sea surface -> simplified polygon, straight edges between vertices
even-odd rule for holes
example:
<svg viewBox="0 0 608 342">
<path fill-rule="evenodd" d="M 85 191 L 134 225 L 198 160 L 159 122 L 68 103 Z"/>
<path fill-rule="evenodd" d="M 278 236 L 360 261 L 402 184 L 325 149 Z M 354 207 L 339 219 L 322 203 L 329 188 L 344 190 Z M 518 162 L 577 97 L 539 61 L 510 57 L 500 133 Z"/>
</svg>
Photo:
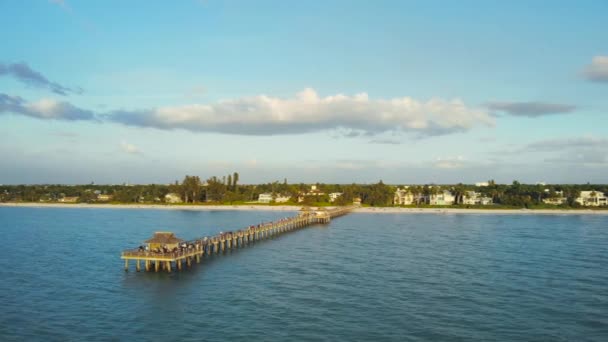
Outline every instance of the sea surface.
<svg viewBox="0 0 608 342">
<path fill-rule="evenodd" d="M 169 230 L 186 239 L 231 230 L 293 214 L 282 212 L 236 211 L 195 211 L 130 209 L 6 208 L 0 208 L 0 341 L 85 341 L 106 340 L 153 341 L 442 341 L 608 341 L 608 216 L 425 214 L 348 214 L 325 226 L 315 226 L 256 243 L 252 246 L 209 258 L 183 273 L 150 273 L 124 272 L 120 250 L 137 246 L 156 231 Z"/>
</svg>

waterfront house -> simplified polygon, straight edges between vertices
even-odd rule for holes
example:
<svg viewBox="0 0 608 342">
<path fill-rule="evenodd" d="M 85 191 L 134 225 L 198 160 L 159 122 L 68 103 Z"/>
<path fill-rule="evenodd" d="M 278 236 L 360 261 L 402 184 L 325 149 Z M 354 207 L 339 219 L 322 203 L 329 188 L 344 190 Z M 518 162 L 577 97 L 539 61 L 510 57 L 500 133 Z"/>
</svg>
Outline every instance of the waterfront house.
<svg viewBox="0 0 608 342">
<path fill-rule="evenodd" d="M 286 195 L 278 194 L 267 193 L 263 193 L 258 196 L 258 203 L 272 203 L 270 202 L 278 203 L 285 203 L 289 201 L 290 197 Z"/>
<path fill-rule="evenodd" d="M 272 202 L 273 198 L 273 195 L 270 193 L 261 193 L 263 194 L 259 194 L 258 198 L 258 202 L 261 203 L 268 203 Z"/>
<path fill-rule="evenodd" d="M 176 204 L 177 203 L 182 203 L 182 200 L 180 195 L 176 193 L 167 193 L 164 198 L 166 203 Z"/>
<path fill-rule="evenodd" d="M 65 203 L 74 203 L 78 202 L 79 198 L 78 196 L 71 196 L 69 197 L 63 197 L 58 200 L 58 202 Z"/>
<path fill-rule="evenodd" d="M 561 205 L 567 202 L 567 199 L 564 197 L 557 197 L 553 198 L 548 198 L 542 199 L 542 202 L 546 204 L 555 205 Z"/>
<path fill-rule="evenodd" d="M 413 193 L 409 190 L 407 186 L 402 189 L 398 188 L 397 189 L 394 195 L 394 202 L 393 200 L 394 205 L 410 205 L 414 204 L 416 199 Z"/>
<path fill-rule="evenodd" d="M 310 190 L 308 192 L 304 193 L 300 193 L 298 196 L 298 201 L 299 203 L 304 202 L 305 198 L 308 197 L 315 197 L 324 195 L 326 194 L 319 189 L 318 189 L 316 185 L 312 185 Z"/>
<path fill-rule="evenodd" d="M 275 198 L 275 203 L 284 203 L 288 202 L 291 198 L 290 196 L 286 195 L 277 195 Z"/>
<path fill-rule="evenodd" d="M 563 191 L 556 191 L 554 196 L 550 196 L 552 197 L 542 199 L 542 202 L 546 204 L 555 205 L 561 205 L 567 202 L 567 198 L 563 196 Z M 549 192 L 549 189 L 545 189 L 545 192 Z"/>
<path fill-rule="evenodd" d="M 575 201 L 584 206 L 604 206 L 608 205 L 608 200 L 603 192 L 597 191 L 581 191 L 579 197 Z"/>
<path fill-rule="evenodd" d="M 113 196 L 112 195 L 104 194 L 98 194 L 97 196 L 97 200 L 106 202 L 111 200 Z"/>
<path fill-rule="evenodd" d="M 462 203 L 466 205 L 488 205 L 493 204 L 493 201 L 491 197 L 487 197 L 482 195 L 481 193 L 473 191 L 466 191 L 464 195 L 463 196 Z"/>
<path fill-rule="evenodd" d="M 339 197 L 342 196 L 343 193 L 337 192 L 333 193 L 330 193 L 329 196 L 329 202 L 332 203 Z"/>
<path fill-rule="evenodd" d="M 434 194 L 430 194 L 428 197 L 428 204 L 433 205 L 450 205 L 454 204 L 455 200 L 455 196 L 449 191 L 448 190 L 444 190 Z"/>
</svg>

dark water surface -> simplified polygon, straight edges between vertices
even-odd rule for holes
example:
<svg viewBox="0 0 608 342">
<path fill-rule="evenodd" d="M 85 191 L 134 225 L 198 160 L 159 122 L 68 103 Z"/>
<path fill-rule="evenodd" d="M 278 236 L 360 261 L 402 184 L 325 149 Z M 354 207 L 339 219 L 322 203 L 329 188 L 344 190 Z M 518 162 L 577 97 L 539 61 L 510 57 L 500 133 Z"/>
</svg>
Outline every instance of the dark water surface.
<svg viewBox="0 0 608 342">
<path fill-rule="evenodd" d="M 312 227 L 205 260 L 188 272 L 169 274 L 124 272 L 120 252 L 124 248 L 138 245 L 156 230 L 172 230 L 183 238 L 192 238 L 283 217 L 289 213 L 273 212 L 212 212 L 118 209 L 0 208 L 1 253 L 0 264 L 0 340 L 117 340 L 340 341 L 470 340 L 569 341 L 608 341 L 608 216 L 547 216 L 403 214 L 351 214 L 333 221 L 330 225 Z"/>
</svg>

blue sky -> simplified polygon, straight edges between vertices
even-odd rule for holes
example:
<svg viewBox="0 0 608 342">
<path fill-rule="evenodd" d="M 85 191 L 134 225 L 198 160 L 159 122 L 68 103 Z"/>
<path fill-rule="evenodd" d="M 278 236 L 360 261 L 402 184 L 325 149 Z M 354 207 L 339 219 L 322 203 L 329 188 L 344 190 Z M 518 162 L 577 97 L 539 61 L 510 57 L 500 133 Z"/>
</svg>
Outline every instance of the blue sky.
<svg viewBox="0 0 608 342">
<path fill-rule="evenodd" d="M 246 184 L 286 179 L 290 182 L 370 183 L 381 179 L 389 183 L 470 183 L 491 179 L 507 183 L 515 179 L 525 182 L 608 183 L 608 47 L 607 1 L 465 1 L 449 3 L 442 1 L 165 1 L 37 1 L 0 1 L 0 173 L 0 183 L 167 183 L 191 173 L 205 177 L 238 171 Z"/>
</svg>

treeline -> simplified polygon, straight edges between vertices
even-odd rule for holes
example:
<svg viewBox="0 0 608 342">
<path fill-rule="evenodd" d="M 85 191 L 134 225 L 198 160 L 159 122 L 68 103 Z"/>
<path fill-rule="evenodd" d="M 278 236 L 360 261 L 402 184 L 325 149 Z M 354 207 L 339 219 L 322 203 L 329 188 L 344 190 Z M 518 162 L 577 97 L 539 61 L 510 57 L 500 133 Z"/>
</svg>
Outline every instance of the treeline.
<svg viewBox="0 0 608 342">
<path fill-rule="evenodd" d="M 82 185 L 0 185 L 0 202 L 59 202 L 69 198 L 70 202 L 89 203 L 106 202 L 117 203 L 168 203 L 167 194 L 177 196 L 181 202 L 193 204 L 200 203 L 237 204 L 256 201 L 260 194 L 266 193 L 289 198 L 287 204 L 326 205 L 330 202 L 329 193 L 342 193 L 332 204 L 339 205 L 351 204 L 355 199 L 360 199 L 363 205 L 376 206 L 392 206 L 396 189 L 405 185 L 387 185 L 381 181 L 374 184 L 289 184 L 286 179 L 265 184 L 249 185 L 239 184 L 240 175 L 236 172 L 219 178 L 215 176 L 204 180 L 197 176 L 185 176 L 182 181 L 176 181 L 172 184 L 124 185 L 98 185 L 94 184 Z M 575 200 L 583 190 L 608 193 L 608 185 L 585 184 L 581 185 L 561 185 L 557 184 L 539 185 L 522 184 L 516 181 L 508 185 L 489 181 L 489 185 L 481 187 L 466 184 L 446 185 L 414 185 L 407 188 L 413 194 L 428 196 L 448 189 L 455 197 L 457 205 L 467 191 L 474 191 L 491 198 L 495 205 L 518 207 L 534 207 L 543 205 L 543 199 L 564 197 L 568 200 L 561 206 L 575 207 L 579 205 Z M 311 191 L 311 185 L 316 185 L 316 191 Z"/>
</svg>

